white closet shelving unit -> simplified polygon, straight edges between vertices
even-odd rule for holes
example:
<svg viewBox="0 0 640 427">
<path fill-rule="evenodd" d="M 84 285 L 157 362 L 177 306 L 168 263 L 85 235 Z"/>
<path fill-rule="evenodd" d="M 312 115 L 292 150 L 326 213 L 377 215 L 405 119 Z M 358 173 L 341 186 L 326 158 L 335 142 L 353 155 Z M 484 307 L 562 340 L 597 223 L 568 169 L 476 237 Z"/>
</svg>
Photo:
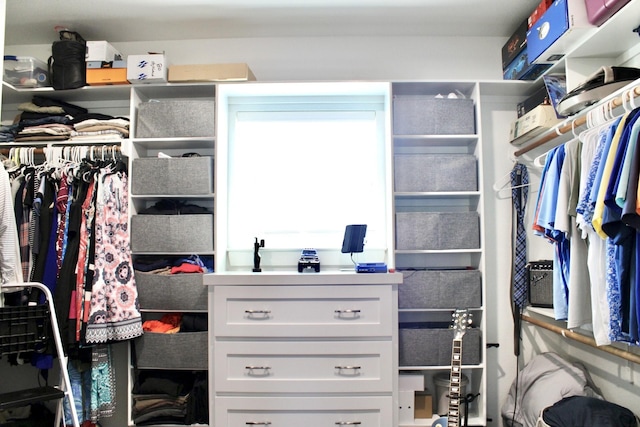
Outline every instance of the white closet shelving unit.
<svg viewBox="0 0 640 427">
<path fill-rule="evenodd" d="M 394 156 L 413 156 L 430 161 L 457 161 L 461 159 L 478 169 L 461 172 L 459 168 L 449 177 L 443 165 L 423 164 L 417 166 L 415 171 L 395 170 L 396 184 L 394 191 L 395 214 L 400 215 L 407 212 L 433 213 L 439 216 L 442 226 L 434 225 L 434 229 L 444 227 L 450 214 L 477 215 L 478 223 L 472 232 L 480 243 L 459 243 L 438 242 L 443 236 L 428 230 L 415 230 L 423 235 L 427 249 L 407 249 L 405 243 L 399 241 L 398 229 L 400 218 L 396 216 L 396 236 L 395 261 L 397 269 L 405 275 L 405 281 L 399 291 L 402 301 L 403 286 L 408 286 L 407 279 L 421 272 L 445 274 L 452 269 L 458 272 L 468 269 L 479 271 L 481 276 L 484 269 L 484 214 L 482 192 L 482 161 L 481 132 L 478 108 L 479 100 L 479 88 L 475 82 L 404 82 L 392 84 L 393 97 L 421 97 L 432 98 L 438 95 L 458 94 L 473 101 L 472 115 L 462 120 L 473 123 L 473 132 L 452 134 L 448 132 L 420 134 L 400 134 L 397 129 L 393 130 Z M 438 408 L 435 379 L 436 374 L 449 374 L 450 365 L 442 361 L 433 350 L 433 346 L 437 346 L 450 353 L 453 335 L 449 338 L 434 340 L 432 335 L 427 335 L 422 342 L 404 342 L 400 332 L 400 374 L 423 374 L 426 392 L 432 396 L 434 411 L 434 418 L 401 421 L 399 425 L 405 427 L 432 424 Z M 460 307 L 458 302 L 451 296 L 448 304 L 443 302 L 434 303 L 428 300 L 446 297 L 446 292 L 438 296 L 437 283 L 430 282 L 428 278 L 412 289 L 412 295 L 427 294 L 423 304 L 411 304 L 411 308 L 403 308 L 402 302 L 398 313 L 400 328 L 404 325 L 423 324 L 429 327 L 448 327 L 451 323 L 451 314 L 457 308 L 467 308 L 473 319 L 474 327 L 481 331 L 484 326 L 484 303 L 479 302 L 472 307 Z M 478 398 L 469 404 L 469 425 L 486 425 L 486 411 L 485 333 L 481 332 L 477 350 L 477 363 L 463 365 L 463 374 L 468 378 L 467 393 L 478 394 Z M 440 185 L 435 183 L 428 185 L 429 191 L 409 191 L 405 188 L 399 188 L 399 174 L 417 175 L 420 179 L 440 179 L 451 182 L 470 179 L 477 184 L 472 188 L 449 190 L 447 184 Z M 412 352 L 414 346 L 424 354 L 424 364 L 412 357 L 403 357 L 403 351 Z M 482 301 L 484 297 L 484 279 L 476 283 L 481 289 L 471 289 L 479 294 Z M 393 112 L 395 123 L 405 120 L 395 108 Z M 442 176 L 433 177 L 428 171 L 430 167 L 442 172 Z M 416 364 L 403 365 L 403 359 L 412 359 Z M 454 235 L 457 230 L 447 230 Z"/>
<path fill-rule="evenodd" d="M 132 242 L 134 260 L 140 257 L 178 258 L 196 255 L 203 259 L 209 258 L 212 267 L 214 253 L 213 238 L 214 234 L 212 217 L 214 210 L 213 176 L 215 153 L 215 113 L 201 119 L 212 132 L 207 136 L 178 136 L 160 122 L 161 116 L 144 118 L 158 125 L 158 130 L 150 129 L 151 134 L 139 132 L 142 118 L 141 106 L 146 103 L 161 103 L 201 101 L 215 105 L 215 84 L 144 84 L 132 86 L 130 112 L 132 133 L 130 143 Z M 147 333 L 132 344 L 130 384 L 131 390 L 138 374 L 148 371 L 160 372 L 164 370 L 197 378 L 199 373 L 208 372 L 207 331 L 193 331 L 174 334 Z M 202 274 L 180 274 L 165 276 L 136 272 L 141 310 L 144 320 L 159 319 L 165 314 L 200 315 L 207 314 L 207 293 L 202 284 Z M 194 205 L 208 209 L 211 214 L 141 215 L 144 209 L 154 206 L 159 202 Z M 129 425 L 135 425 L 131 412 L 133 401 L 132 396 L 129 400 Z M 176 107 L 175 118 L 189 113 Z M 147 219 L 160 222 L 163 226 L 151 227 Z M 173 123 L 171 109 L 167 109 L 167 121 Z M 149 184 L 151 191 L 135 181 L 137 179 Z M 182 158 L 183 155 L 193 153 L 201 157 Z M 158 158 L 160 153 L 173 158 Z M 165 129 L 168 133 L 163 135 L 161 129 Z M 181 188 L 176 183 L 185 184 Z"/>
</svg>

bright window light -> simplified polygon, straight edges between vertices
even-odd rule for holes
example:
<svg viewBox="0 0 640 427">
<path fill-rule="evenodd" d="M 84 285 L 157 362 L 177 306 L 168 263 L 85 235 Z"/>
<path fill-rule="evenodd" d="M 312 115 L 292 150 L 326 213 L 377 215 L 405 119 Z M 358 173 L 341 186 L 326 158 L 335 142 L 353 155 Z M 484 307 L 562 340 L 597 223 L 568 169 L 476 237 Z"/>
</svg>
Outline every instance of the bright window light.
<svg viewBox="0 0 640 427">
<path fill-rule="evenodd" d="M 256 236 L 265 239 L 270 249 L 298 250 L 306 247 L 340 250 L 346 224 L 368 224 L 366 240 L 366 248 L 385 248 L 386 223 L 385 192 L 384 106 L 380 99 L 375 98 L 375 102 L 364 102 L 360 96 L 356 102 L 312 102 L 306 101 L 281 103 L 276 99 L 263 105 L 244 103 L 230 106 L 228 169 L 227 250 L 246 249 Z"/>
</svg>

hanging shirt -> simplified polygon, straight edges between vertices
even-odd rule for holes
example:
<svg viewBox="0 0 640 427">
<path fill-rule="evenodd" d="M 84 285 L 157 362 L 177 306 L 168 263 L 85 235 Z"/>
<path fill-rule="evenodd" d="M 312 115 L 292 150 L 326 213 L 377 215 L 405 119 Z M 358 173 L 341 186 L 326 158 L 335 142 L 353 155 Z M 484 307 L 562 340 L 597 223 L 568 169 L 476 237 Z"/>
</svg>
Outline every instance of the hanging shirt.
<svg viewBox="0 0 640 427">
<path fill-rule="evenodd" d="M 16 224 L 14 212 L 13 198 L 9 176 L 4 166 L 0 162 L 0 286 L 5 283 L 23 283 L 22 269 L 20 267 L 20 257 Z M 0 308 L 4 302 L 2 295 L 0 295 Z"/>
<path fill-rule="evenodd" d="M 583 234 L 583 238 L 588 242 L 587 259 L 589 279 L 591 286 L 590 290 L 592 327 L 595 341 L 599 345 L 609 344 L 609 309 L 606 297 L 605 241 L 596 234 L 591 221 L 595 204 L 595 188 L 598 184 L 599 176 L 598 172 L 608 144 L 613 134 L 612 128 L 608 127 L 587 135 L 583 149 L 583 176 L 584 183 L 577 209 L 577 222 Z M 589 157 L 590 152 L 594 153 Z"/>
<path fill-rule="evenodd" d="M 542 194 L 539 198 L 538 215 L 535 224 L 543 230 L 543 234 L 554 246 L 553 294 L 554 308 L 554 315 L 557 320 L 563 320 L 567 318 L 568 304 L 568 285 L 570 260 L 569 243 L 564 233 L 556 228 L 555 223 L 558 210 L 563 211 L 565 216 L 568 211 L 567 205 L 568 199 L 562 200 L 558 199 L 561 173 L 565 158 L 565 146 L 561 145 L 551 150 L 547 157 L 544 183 L 540 190 Z"/>
<path fill-rule="evenodd" d="M 634 157 L 638 139 L 640 132 L 640 121 L 636 120 L 632 127 L 629 137 L 629 139 L 618 181 L 618 186 L 616 189 L 616 204 L 622 209 L 626 200 L 629 181 L 631 174 L 631 165 Z"/>
<path fill-rule="evenodd" d="M 615 160 L 620 139 L 624 128 L 624 124 L 629 114 L 625 114 L 624 116 L 618 119 L 614 125 L 615 131 L 606 151 L 606 156 L 601 163 L 600 171 L 602 171 L 597 189 L 597 193 L 592 224 L 596 232 L 601 238 L 606 239 L 607 235 L 602 229 L 605 201 L 613 167 Z"/>
<path fill-rule="evenodd" d="M 558 197 L 558 206 L 555 219 L 555 228 L 565 234 L 569 247 L 569 258 L 567 318 L 567 328 L 575 328 L 591 322 L 591 300 L 587 258 L 587 243 L 582 237 L 581 233 L 576 224 L 576 208 L 580 190 L 581 172 L 581 159 L 582 143 L 578 138 L 565 143 L 565 157 L 560 175 Z"/>
</svg>

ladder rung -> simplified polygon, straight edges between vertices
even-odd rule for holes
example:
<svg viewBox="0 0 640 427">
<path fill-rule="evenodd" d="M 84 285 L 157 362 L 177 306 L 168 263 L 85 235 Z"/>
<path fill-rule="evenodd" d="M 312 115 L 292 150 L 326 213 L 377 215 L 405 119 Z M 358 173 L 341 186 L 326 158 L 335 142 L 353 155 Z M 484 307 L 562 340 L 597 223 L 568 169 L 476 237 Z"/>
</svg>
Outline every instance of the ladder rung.
<svg viewBox="0 0 640 427">
<path fill-rule="evenodd" d="M 63 391 L 53 386 L 44 386 L 35 388 L 27 389 L 5 393 L 0 394 L 0 409 L 5 409 L 15 407 L 25 406 L 33 403 L 62 398 L 65 395 Z"/>
</svg>

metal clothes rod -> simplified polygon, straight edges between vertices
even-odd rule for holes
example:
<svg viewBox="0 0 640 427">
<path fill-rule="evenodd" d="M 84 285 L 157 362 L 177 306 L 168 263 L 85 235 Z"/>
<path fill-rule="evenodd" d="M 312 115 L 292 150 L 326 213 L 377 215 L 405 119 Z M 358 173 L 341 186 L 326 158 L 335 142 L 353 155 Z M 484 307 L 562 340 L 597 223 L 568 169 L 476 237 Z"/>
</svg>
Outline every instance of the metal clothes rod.
<svg viewBox="0 0 640 427">
<path fill-rule="evenodd" d="M 585 113 L 567 124 L 557 129 L 557 133 L 551 133 L 520 149 L 514 152 L 514 156 L 518 157 L 560 136 L 570 132 L 574 129 L 587 123 L 587 115 Z M 614 109 L 623 105 L 623 98 L 627 93 L 630 98 L 633 94 L 634 98 L 640 95 L 640 86 L 636 86 L 628 92 L 626 92 L 610 101 L 606 104 L 606 108 Z"/>
<path fill-rule="evenodd" d="M 569 338 L 597 349 L 619 357 L 637 364 L 640 364 L 640 355 L 633 353 L 608 345 L 598 346 L 593 338 L 576 333 L 568 329 L 557 326 L 535 318 L 522 314 L 521 315 L 522 320 L 541 327 L 561 335 L 564 337 Z"/>
<path fill-rule="evenodd" d="M 15 146 L 14 148 L 33 148 L 35 154 L 45 154 L 46 147 L 40 148 L 36 148 L 32 146 L 23 145 L 19 146 Z M 120 151 L 121 147 L 116 144 L 108 144 L 108 150 L 113 150 Z M 11 148 L 5 148 L 0 148 L 0 154 L 7 155 L 10 153 Z M 95 146 L 98 153 L 102 154 L 102 145 L 98 146 Z M 70 147 L 75 147 L 78 145 L 67 145 Z M 62 147 L 60 144 L 56 147 Z"/>
</svg>

